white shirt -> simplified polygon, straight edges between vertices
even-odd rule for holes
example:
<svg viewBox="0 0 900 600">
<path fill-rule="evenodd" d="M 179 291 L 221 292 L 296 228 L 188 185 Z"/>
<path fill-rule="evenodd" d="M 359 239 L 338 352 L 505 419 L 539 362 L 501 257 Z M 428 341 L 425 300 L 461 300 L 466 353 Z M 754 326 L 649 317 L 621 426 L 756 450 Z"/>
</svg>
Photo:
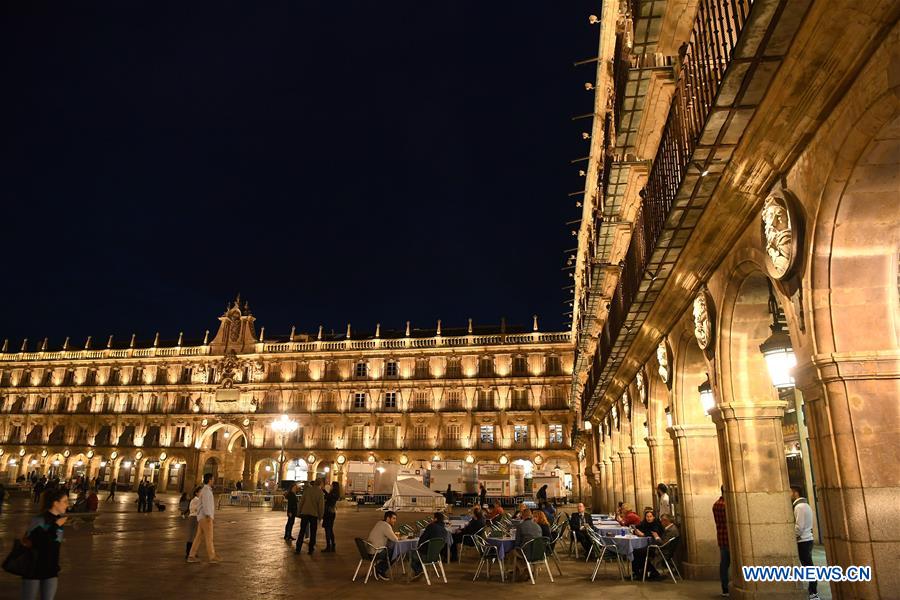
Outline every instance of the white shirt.
<svg viewBox="0 0 900 600">
<path fill-rule="evenodd" d="M 663 493 L 659 498 L 659 510 L 658 515 L 667 514 L 671 514 L 671 506 L 668 493 Z"/>
<path fill-rule="evenodd" d="M 383 520 L 381 520 L 375 524 L 368 537 L 368 542 L 377 548 L 382 547 L 387 547 L 387 540 L 397 541 L 397 537 L 390 524 Z"/>
<path fill-rule="evenodd" d="M 812 510 L 805 498 L 798 498 L 793 504 L 795 523 L 795 533 L 797 542 L 813 541 L 812 528 Z"/>
<path fill-rule="evenodd" d="M 215 501 L 213 492 L 209 485 L 204 485 L 199 494 L 200 505 L 196 515 L 198 520 L 207 517 L 214 520 L 215 510 Z"/>
<path fill-rule="evenodd" d="M 189 504 L 189 517 L 196 517 L 198 513 L 200 507 L 201 501 L 198 495 L 197 497 L 192 498 Z"/>
</svg>

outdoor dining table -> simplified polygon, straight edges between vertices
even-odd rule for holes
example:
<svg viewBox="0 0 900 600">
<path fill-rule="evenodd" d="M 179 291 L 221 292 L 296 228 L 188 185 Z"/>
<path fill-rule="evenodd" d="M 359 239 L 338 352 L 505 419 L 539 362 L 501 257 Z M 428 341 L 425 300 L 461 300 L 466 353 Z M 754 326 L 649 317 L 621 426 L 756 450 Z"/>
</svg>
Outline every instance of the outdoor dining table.
<svg viewBox="0 0 900 600">
<path fill-rule="evenodd" d="M 610 536 L 623 535 L 623 531 L 627 532 L 627 528 L 621 526 L 617 524 L 615 526 L 605 525 L 601 525 L 596 527 L 597 531 L 602 535 L 606 536 Z"/>
<path fill-rule="evenodd" d="M 497 548 L 498 557 L 502 564 L 502 562 L 506 554 L 512 552 L 515 547 L 515 537 L 508 536 L 506 537 L 488 537 L 486 540 L 488 544 Z"/>
<path fill-rule="evenodd" d="M 624 536 L 620 535 L 611 538 L 614 542 L 620 554 L 627 557 L 628 561 L 630 562 L 634 560 L 633 554 L 635 549 L 648 547 L 650 543 L 650 537 L 642 537 L 628 534 Z"/>
</svg>

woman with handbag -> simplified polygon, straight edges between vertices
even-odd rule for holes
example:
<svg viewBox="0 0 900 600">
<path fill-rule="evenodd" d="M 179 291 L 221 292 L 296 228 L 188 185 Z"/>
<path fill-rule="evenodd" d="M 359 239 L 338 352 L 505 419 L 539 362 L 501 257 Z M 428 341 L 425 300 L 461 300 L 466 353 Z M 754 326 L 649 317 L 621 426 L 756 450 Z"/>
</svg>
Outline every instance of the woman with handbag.
<svg viewBox="0 0 900 600">
<path fill-rule="evenodd" d="M 57 591 L 59 566 L 60 547 L 63 540 L 63 527 L 66 521 L 66 511 L 69 502 L 67 491 L 63 488 L 56 488 L 45 493 L 47 511 L 33 519 L 25 536 L 30 544 L 34 559 L 33 568 L 29 574 L 23 576 L 22 600 L 53 600 Z"/>
</svg>

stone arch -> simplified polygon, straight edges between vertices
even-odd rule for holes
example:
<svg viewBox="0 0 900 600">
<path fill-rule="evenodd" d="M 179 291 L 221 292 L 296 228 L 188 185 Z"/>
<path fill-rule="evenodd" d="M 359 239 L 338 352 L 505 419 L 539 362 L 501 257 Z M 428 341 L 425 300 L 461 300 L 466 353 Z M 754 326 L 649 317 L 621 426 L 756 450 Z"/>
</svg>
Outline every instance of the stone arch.
<svg viewBox="0 0 900 600">
<path fill-rule="evenodd" d="M 227 422 L 219 422 L 208 426 L 200 433 L 195 442 L 195 448 L 202 449 L 216 431 L 227 431 L 231 433 L 230 437 L 227 444 L 230 447 L 233 443 L 230 438 L 237 438 L 234 432 L 239 432 L 249 444 L 250 437 L 245 428 L 236 424 Z"/>
</svg>

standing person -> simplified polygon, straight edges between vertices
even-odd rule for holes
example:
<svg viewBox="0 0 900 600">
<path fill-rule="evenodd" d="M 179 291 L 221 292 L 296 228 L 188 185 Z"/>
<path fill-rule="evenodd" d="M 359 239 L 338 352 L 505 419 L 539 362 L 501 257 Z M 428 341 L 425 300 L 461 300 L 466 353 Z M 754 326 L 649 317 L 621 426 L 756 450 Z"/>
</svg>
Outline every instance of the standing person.
<svg viewBox="0 0 900 600">
<path fill-rule="evenodd" d="M 326 542 L 326 548 L 323 552 L 335 552 L 334 522 L 336 517 L 336 506 L 341 497 L 340 489 L 340 485 L 338 481 L 333 481 L 329 491 L 324 497 L 324 507 L 323 528 L 325 532 Z"/>
<path fill-rule="evenodd" d="M 301 520 L 301 530 L 297 540 L 295 552 L 300 554 L 302 544 L 308 530 L 309 531 L 308 554 L 312 555 L 315 549 L 318 521 L 324 516 L 324 497 L 318 480 L 313 480 L 305 486 L 299 505 L 299 513 Z"/>
<path fill-rule="evenodd" d="M 36 480 L 32 487 L 34 497 L 33 502 L 38 503 L 40 499 L 41 494 L 44 490 L 46 486 L 46 481 L 43 477 L 40 479 Z"/>
<path fill-rule="evenodd" d="M 154 507 L 155 491 L 155 487 L 152 483 L 148 483 L 145 488 L 145 511 L 149 513 L 153 511 Z"/>
<path fill-rule="evenodd" d="M 201 539 L 205 542 L 209 562 L 220 562 L 220 558 L 215 551 L 213 537 L 215 510 L 215 501 L 212 489 L 213 473 L 206 473 L 203 477 L 204 484 L 199 493 L 199 505 L 197 513 L 197 529 L 188 558 L 188 562 L 199 562 L 197 556 Z"/>
<path fill-rule="evenodd" d="M 300 488 L 295 482 L 288 490 L 285 494 L 287 519 L 283 539 L 288 542 L 296 540 L 293 536 L 293 528 L 298 510 L 298 501 L 297 492 Z"/>
<path fill-rule="evenodd" d="M 483 483 L 479 483 L 479 493 L 480 501 L 479 503 L 482 508 L 486 507 L 487 503 L 487 492 L 485 487 Z"/>
<path fill-rule="evenodd" d="M 138 487 L 137 494 L 137 507 L 138 512 L 143 512 L 146 499 L 146 490 L 145 481 L 141 480 Z"/>
<path fill-rule="evenodd" d="M 454 493 L 452 490 L 451 484 L 448 483 L 447 488 L 444 495 L 445 499 L 448 509 L 453 506 L 454 500 Z"/>
<path fill-rule="evenodd" d="M 190 553 L 194 539 L 197 534 L 198 526 L 197 516 L 201 502 L 199 495 L 202 488 L 198 486 L 193 489 L 186 513 L 188 534 L 186 542 L 185 559 L 189 559 Z"/>
<path fill-rule="evenodd" d="M 656 490 L 658 498 L 658 510 L 659 514 L 671 514 L 671 504 L 668 492 L 668 487 L 663 483 L 659 483 Z"/>
<path fill-rule="evenodd" d="M 730 559 L 730 555 L 725 502 L 724 499 L 724 485 L 720 488 L 721 494 L 717 501 L 712 505 L 712 510 L 716 528 L 717 541 L 720 551 L 720 568 L 721 596 L 728 597 Z"/>
<path fill-rule="evenodd" d="M 539 505 L 547 502 L 547 484 L 543 484 L 539 489 L 536 494 L 536 500 Z"/>
<path fill-rule="evenodd" d="M 115 481 L 111 480 L 109 484 L 109 492 L 105 502 L 111 502 L 115 500 L 115 496 L 117 485 Z"/>
<path fill-rule="evenodd" d="M 57 488 L 47 493 L 45 499 L 48 505 L 47 510 L 32 520 L 26 534 L 31 543 L 32 551 L 35 557 L 34 570 L 31 577 L 23 578 L 22 593 L 22 600 L 53 600 L 57 591 L 58 581 L 60 546 L 63 540 L 63 527 L 66 521 L 66 510 L 68 506 L 68 494 L 63 488 Z"/>
<path fill-rule="evenodd" d="M 795 522 L 794 530 L 796 538 L 800 564 L 807 567 L 813 565 L 812 554 L 813 541 L 812 528 L 812 510 L 806 498 L 802 496 L 802 489 L 797 486 L 791 486 L 791 497 L 793 506 Z M 817 587 L 817 581 L 811 581 L 808 585 L 809 600 L 818 600 Z"/>
<path fill-rule="evenodd" d="M 179 498 L 178 507 L 179 513 L 182 518 L 186 518 L 188 514 L 189 510 L 190 499 L 185 491 L 183 492 Z"/>
</svg>

